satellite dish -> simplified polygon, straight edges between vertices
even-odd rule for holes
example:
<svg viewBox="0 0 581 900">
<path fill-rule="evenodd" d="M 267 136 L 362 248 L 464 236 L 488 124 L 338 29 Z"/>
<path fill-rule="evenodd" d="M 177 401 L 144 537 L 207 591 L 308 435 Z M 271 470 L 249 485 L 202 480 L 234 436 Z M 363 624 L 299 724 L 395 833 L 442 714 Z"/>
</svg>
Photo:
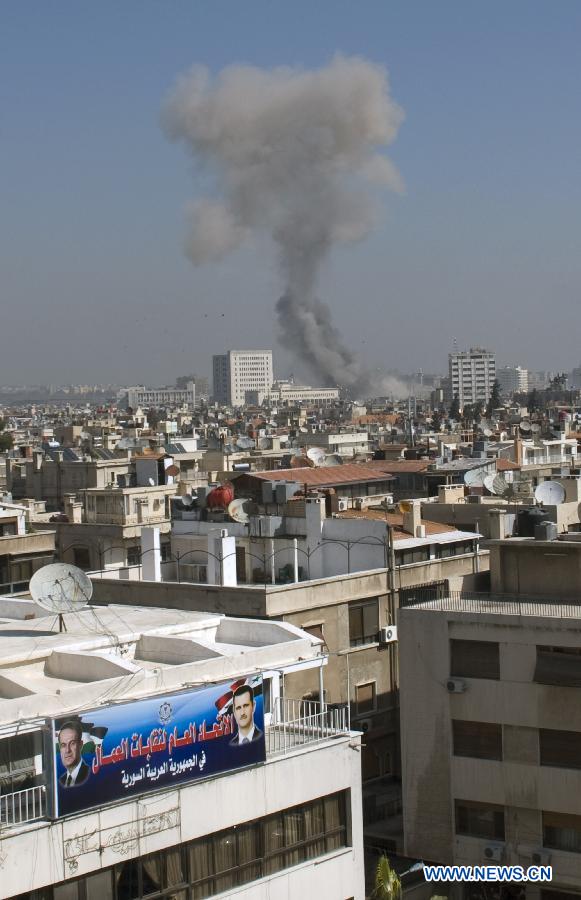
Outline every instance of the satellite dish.
<svg viewBox="0 0 581 900">
<path fill-rule="evenodd" d="M 509 489 L 509 485 L 501 475 L 497 474 L 493 477 L 492 488 L 492 493 L 498 496 L 504 495 Z"/>
<path fill-rule="evenodd" d="M 524 420 L 520 422 L 519 427 L 521 433 L 526 434 L 530 434 L 532 430 L 531 422 Z"/>
<path fill-rule="evenodd" d="M 466 486 L 473 487 L 482 487 L 485 483 L 486 472 L 480 468 L 474 468 L 476 469 L 471 469 L 465 472 L 463 480 Z"/>
<path fill-rule="evenodd" d="M 91 599 L 93 588 L 92 582 L 82 570 L 72 565 L 64 563 L 54 563 L 41 568 L 32 576 L 29 586 L 30 594 L 35 602 L 48 611 L 62 615 L 63 613 L 77 611 L 85 607 Z"/>
<path fill-rule="evenodd" d="M 342 465 L 343 461 L 342 457 L 338 454 L 327 454 L 324 459 L 323 466 L 327 467 L 334 466 Z"/>
<path fill-rule="evenodd" d="M 484 427 L 482 430 L 484 437 L 489 438 L 493 433 L 492 429 L 488 427 Z"/>
<path fill-rule="evenodd" d="M 189 494 L 185 494 L 180 497 L 180 500 L 183 506 L 187 507 L 191 507 L 197 498 Z"/>
<path fill-rule="evenodd" d="M 537 486 L 534 493 L 535 500 L 542 505 L 559 505 L 563 503 L 565 498 L 565 490 L 560 483 L 551 481 L 545 481 Z"/>
<path fill-rule="evenodd" d="M 258 450 L 266 450 L 270 449 L 271 443 L 270 439 L 266 437 L 262 437 L 258 439 Z M 254 446 L 254 441 L 251 445 Z"/>
<path fill-rule="evenodd" d="M 536 434 L 540 432 L 541 430 L 541 425 L 537 423 L 533 423 L 532 425 L 531 423 L 531 431 Z"/>
<path fill-rule="evenodd" d="M 236 499 L 230 502 L 227 509 L 228 515 L 236 522 L 245 524 L 249 519 L 249 509 L 251 502 L 248 498 L 239 498 L 241 499 Z"/>
<path fill-rule="evenodd" d="M 303 433 L 308 433 L 309 429 L 307 427 L 303 426 L 302 425 L 299 429 L 300 432 Z"/>
<path fill-rule="evenodd" d="M 312 447 L 307 451 L 306 455 L 309 460 L 317 467 L 322 466 L 326 455 L 325 451 L 321 448 L 317 447 Z"/>
<path fill-rule="evenodd" d="M 504 479 L 499 474 L 490 474 L 485 476 L 484 483 L 485 488 L 492 494 L 497 496 L 501 496 L 508 490 L 508 486 Z"/>
<path fill-rule="evenodd" d="M 409 501 L 404 500 L 399 502 L 398 507 L 399 505 L 399 510 L 402 514 L 411 512 L 412 508 L 412 503 Z"/>
<path fill-rule="evenodd" d="M 493 485 L 494 480 L 495 476 L 492 474 L 487 474 L 483 480 L 483 486 L 492 494 L 494 494 Z"/>
<path fill-rule="evenodd" d="M 149 485 L 151 486 L 155 486 L 155 480 L 151 477 L 149 477 L 148 480 Z"/>
<path fill-rule="evenodd" d="M 172 464 L 172 465 L 168 466 L 165 471 L 168 476 L 175 477 L 179 475 L 180 473 L 180 469 L 176 466 Z"/>
<path fill-rule="evenodd" d="M 237 439 L 236 444 L 237 448 L 241 450 L 246 450 L 255 448 L 255 443 L 254 439 L 247 437 L 242 436 Z"/>
</svg>

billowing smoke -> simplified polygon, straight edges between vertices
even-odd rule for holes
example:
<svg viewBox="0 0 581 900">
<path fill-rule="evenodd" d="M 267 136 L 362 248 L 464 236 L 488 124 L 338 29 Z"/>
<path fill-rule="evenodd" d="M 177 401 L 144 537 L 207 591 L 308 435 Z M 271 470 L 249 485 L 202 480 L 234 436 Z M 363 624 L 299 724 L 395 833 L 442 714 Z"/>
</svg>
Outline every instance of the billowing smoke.
<svg viewBox="0 0 581 900">
<path fill-rule="evenodd" d="M 212 80 L 206 68 L 196 67 L 178 81 L 164 106 L 164 126 L 170 138 L 184 140 L 198 167 L 214 179 L 212 197 L 194 205 L 186 252 L 195 264 L 220 260 L 252 235 L 269 232 L 278 250 L 285 291 L 277 304 L 281 341 L 307 364 L 313 376 L 322 384 L 341 384 L 361 394 L 372 390 L 372 380 L 342 340 L 332 321 L 330 308 L 316 298 L 317 277 L 328 254 L 336 243 L 361 240 L 377 220 L 378 206 L 375 197 L 379 188 L 402 189 L 397 171 L 381 151 L 394 140 L 403 115 L 390 96 L 386 70 L 358 58 L 336 57 L 327 67 L 314 71 L 283 68 L 267 71 L 245 66 L 228 67 Z"/>
</svg>

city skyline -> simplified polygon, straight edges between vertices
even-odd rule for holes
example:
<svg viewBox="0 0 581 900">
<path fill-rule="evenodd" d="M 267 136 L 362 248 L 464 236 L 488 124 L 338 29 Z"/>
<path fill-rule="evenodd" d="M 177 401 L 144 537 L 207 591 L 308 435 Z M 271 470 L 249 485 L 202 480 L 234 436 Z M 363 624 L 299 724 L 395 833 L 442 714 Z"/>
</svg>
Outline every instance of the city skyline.
<svg viewBox="0 0 581 900">
<path fill-rule="evenodd" d="M 492 4 L 467 10 L 457 1 L 437 9 L 418 4 L 370 2 L 363 12 L 342 1 L 312 9 L 300 3 L 276 12 L 260 1 L 250 9 L 174 7 L 170 16 L 159 7 L 106 4 L 83 10 L 65 1 L 53 8 L 6 7 L 1 11 L 0 68 L 3 98 L 4 210 L 0 259 L 4 274 L 0 383 L 131 382 L 169 383 L 176 372 L 211 372 L 211 355 L 224 346 L 272 346 L 283 372 L 294 371 L 299 381 L 315 381 L 277 342 L 274 306 L 282 290 L 272 247 L 264 240 L 220 263 L 194 269 L 183 253 L 186 204 L 209 187 L 205 176 L 193 182 L 187 155 L 166 140 L 159 123 L 161 107 L 177 77 L 198 62 L 214 75 L 235 62 L 270 70 L 282 64 L 317 71 L 337 54 L 360 56 L 388 70 L 391 96 L 406 114 L 388 154 L 405 184 L 405 193 L 384 195 L 379 223 L 363 242 L 335 250 L 322 272 L 318 293 L 330 306 L 346 346 L 371 368 L 443 371 L 455 337 L 460 348 L 480 344 L 495 351 L 498 362 L 560 370 L 578 366 L 578 185 L 575 151 L 579 129 L 577 87 L 580 66 L 575 39 L 581 17 L 578 5 L 567 1 L 554 10 L 541 3 Z M 550 336 L 564 320 L 558 344 Z"/>
</svg>

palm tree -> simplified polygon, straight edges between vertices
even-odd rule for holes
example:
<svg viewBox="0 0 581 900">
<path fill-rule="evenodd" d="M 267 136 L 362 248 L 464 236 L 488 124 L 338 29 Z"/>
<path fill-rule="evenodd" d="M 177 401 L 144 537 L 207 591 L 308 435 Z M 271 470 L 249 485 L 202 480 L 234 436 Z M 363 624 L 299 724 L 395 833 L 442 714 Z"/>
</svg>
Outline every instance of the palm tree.
<svg viewBox="0 0 581 900">
<path fill-rule="evenodd" d="M 387 856 L 384 853 L 379 859 L 377 864 L 375 876 L 375 885 L 372 897 L 376 900 L 401 900 L 402 891 L 399 877 L 391 866 Z"/>
</svg>

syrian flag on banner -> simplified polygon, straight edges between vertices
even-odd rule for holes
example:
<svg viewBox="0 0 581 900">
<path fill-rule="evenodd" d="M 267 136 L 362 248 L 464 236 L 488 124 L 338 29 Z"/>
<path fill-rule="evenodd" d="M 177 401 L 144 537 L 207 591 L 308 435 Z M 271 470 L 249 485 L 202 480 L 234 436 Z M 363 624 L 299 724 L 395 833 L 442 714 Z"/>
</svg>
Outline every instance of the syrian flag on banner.
<svg viewBox="0 0 581 900">
<path fill-rule="evenodd" d="M 58 744 L 58 736 L 61 729 L 68 724 L 79 724 L 82 730 L 82 745 L 81 754 L 94 754 L 97 745 L 101 745 L 108 731 L 108 727 L 98 726 L 84 721 L 77 716 L 68 716 L 55 721 L 55 730 Z"/>
<path fill-rule="evenodd" d="M 230 686 L 230 690 L 216 700 L 215 705 L 217 709 L 217 717 L 220 718 L 233 713 L 233 696 L 236 690 L 244 685 L 248 685 L 252 687 L 254 698 L 262 692 L 262 675 L 254 675 L 244 679 L 240 679 L 234 682 Z"/>
</svg>

